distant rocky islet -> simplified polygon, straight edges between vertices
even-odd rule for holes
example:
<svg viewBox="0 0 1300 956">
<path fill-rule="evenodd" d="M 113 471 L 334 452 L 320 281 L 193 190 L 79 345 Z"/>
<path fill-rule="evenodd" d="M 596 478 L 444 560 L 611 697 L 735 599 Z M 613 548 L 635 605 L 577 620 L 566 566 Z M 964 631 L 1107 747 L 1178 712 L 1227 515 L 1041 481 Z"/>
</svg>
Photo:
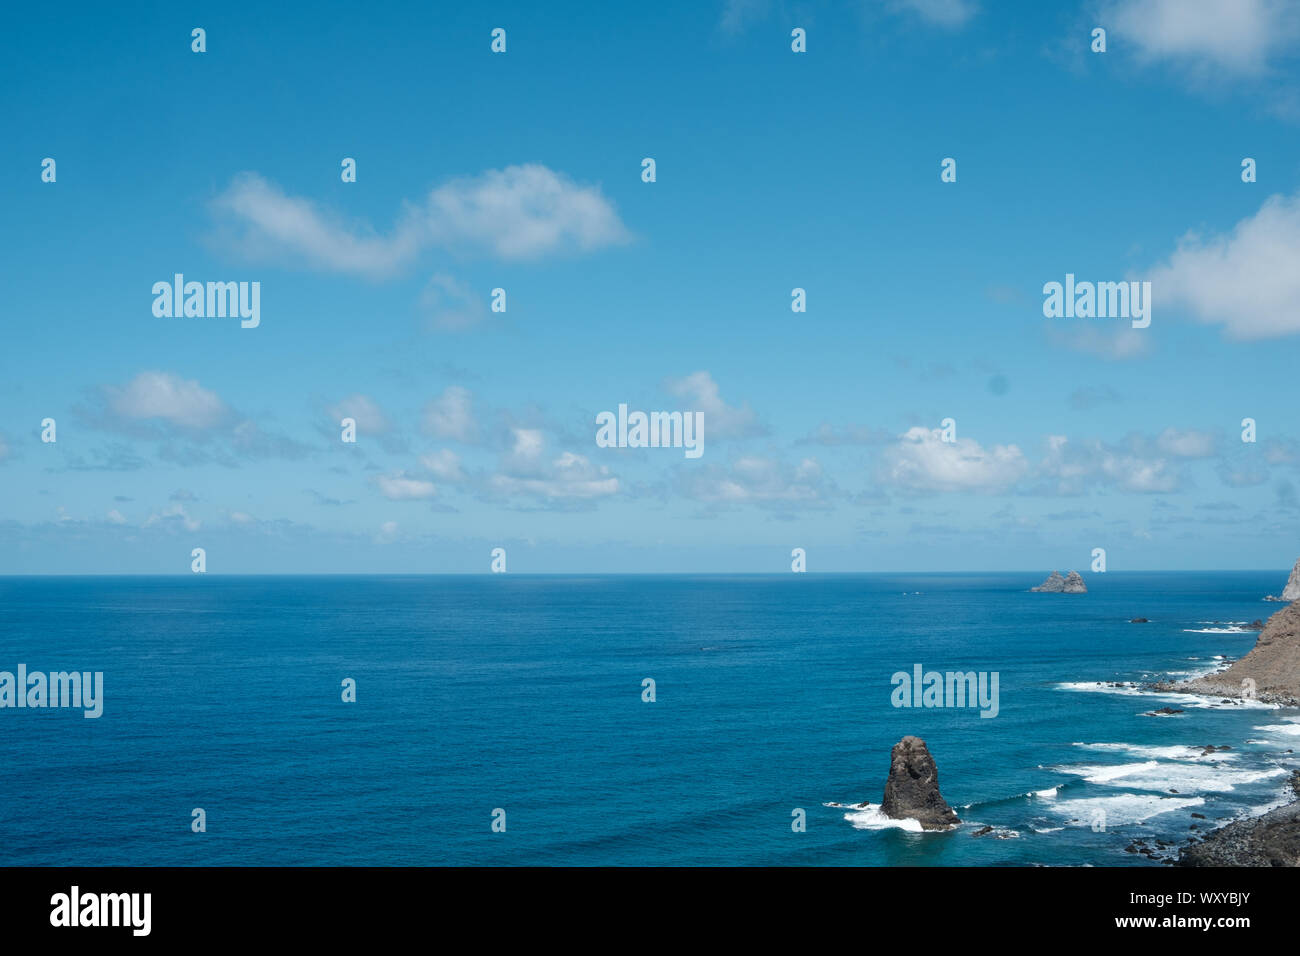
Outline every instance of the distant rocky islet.
<svg viewBox="0 0 1300 956">
<path fill-rule="evenodd" d="M 1082 594 L 1087 592 L 1087 587 L 1081 575 L 1076 571 L 1071 570 L 1064 578 L 1058 571 L 1053 571 L 1043 583 L 1030 589 L 1033 592 Z"/>
</svg>

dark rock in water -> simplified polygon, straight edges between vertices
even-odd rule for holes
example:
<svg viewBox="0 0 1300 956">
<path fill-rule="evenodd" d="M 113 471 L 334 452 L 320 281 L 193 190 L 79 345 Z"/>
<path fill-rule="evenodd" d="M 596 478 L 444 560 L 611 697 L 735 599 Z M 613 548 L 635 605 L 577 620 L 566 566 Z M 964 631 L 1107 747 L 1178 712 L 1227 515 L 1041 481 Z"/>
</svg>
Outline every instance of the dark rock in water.
<svg viewBox="0 0 1300 956">
<path fill-rule="evenodd" d="M 1130 620 L 1130 623 L 1149 623 L 1149 619 L 1142 617 L 1138 617 Z"/>
<path fill-rule="evenodd" d="M 1169 707 L 1164 707 L 1157 710 L 1144 713 L 1143 716 L 1170 716 L 1184 713 L 1183 709 L 1177 709 Z"/>
<path fill-rule="evenodd" d="M 957 815 L 941 796 L 938 784 L 936 765 L 924 741 L 917 737 L 908 735 L 892 748 L 890 769 L 880 810 L 887 816 L 894 819 L 916 819 L 925 830 L 945 829 L 961 822 Z"/>
<path fill-rule="evenodd" d="M 1193 812 L 1190 814 L 1191 818 L 1197 819 L 1201 819 L 1203 820 L 1208 818 L 1203 814 Z"/>
<path fill-rule="evenodd" d="M 972 837 L 979 837 L 992 832 L 994 828 L 990 825 L 986 825 L 971 833 Z"/>
<path fill-rule="evenodd" d="M 1264 622 L 1260 619 L 1256 619 L 1249 624 L 1245 625 L 1245 629 L 1249 630 L 1262 631 L 1264 627 Z"/>
<path fill-rule="evenodd" d="M 1300 769 L 1292 773 L 1289 783 L 1296 795 L 1300 798 Z"/>
<path fill-rule="evenodd" d="M 1033 592 L 1060 593 L 1086 593 L 1087 588 L 1080 574 L 1076 571 L 1070 571 L 1067 576 L 1062 577 L 1059 572 L 1053 571 L 1049 577 L 1040 585 L 1030 589 Z"/>
<path fill-rule="evenodd" d="M 1222 745 L 1217 747 L 1214 745 L 1206 745 L 1202 751 L 1202 756 L 1212 754 L 1221 751 L 1227 751 L 1232 749 L 1229 745 Z"/>
</svg>

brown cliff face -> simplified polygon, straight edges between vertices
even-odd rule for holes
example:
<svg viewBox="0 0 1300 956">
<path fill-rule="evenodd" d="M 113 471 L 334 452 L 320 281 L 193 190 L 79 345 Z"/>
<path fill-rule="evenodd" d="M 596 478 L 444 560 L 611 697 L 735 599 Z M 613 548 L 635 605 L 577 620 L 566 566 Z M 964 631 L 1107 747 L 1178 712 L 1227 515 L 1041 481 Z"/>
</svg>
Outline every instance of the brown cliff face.
<svg viewBox="0 0 1300 956">
<path fill-rule="evenodd" d="M 1300 560 L 1296 561 L 1286 585 L 1280 597 L 1272 595 L 1266 596 L 1265 601 L 1284 602 L 1291 602 L 1300 600 Z"/>
<path fill-rule="evenodd" d="M 1300 705 L 1300 601 L 1280 610 L 1268 619 L 1253 648 L 1248 654 L 1221 673 L 1172 686 L 1178 690 L 1227 697 L 1256 697 L 1267 702 Z"/>
</svg>

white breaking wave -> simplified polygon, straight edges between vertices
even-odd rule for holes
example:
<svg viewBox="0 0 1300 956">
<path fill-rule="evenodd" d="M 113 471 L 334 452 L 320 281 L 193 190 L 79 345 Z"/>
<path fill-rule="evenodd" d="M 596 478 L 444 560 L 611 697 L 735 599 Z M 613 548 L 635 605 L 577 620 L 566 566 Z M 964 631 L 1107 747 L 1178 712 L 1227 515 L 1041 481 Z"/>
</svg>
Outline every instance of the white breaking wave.
<svg viewBox="0 0 1300 956">
<path fill-rule="evenodd" d="M 1150 794 L 1121 794 L 1121 795 L 1060 801 L 1051 805 L 1052 812 L 1070 819 L 1079 821 L 1081 825 L 1089 825 L 1101 812 L 1107 828 L 1125 824 L 1139 823 L 1158 815 L 1187 808 L 1205 805 L 1204 797 L 1163 797 Z"/>
<path fill-rule="evenodd" d="M 1073 746 L 1095 751 L 1129 753 L 1147 760 L 1176 760 L 1209 762 L 1236 759 L 1238 754 L 1234 752 L 1215 752 L 1211 754 L 1203 754 L 1203 747 L 1181 745 L 1153 746 L 1125 743 L 1087 743 L 1075 742 Z"/>
<path fill-rule="evenodd" d="M 1250 784 L 1288 773 L 1284 769 L 1276 767 L 1258 770 L 1233 769 L 1183 762 L 1165 762 L 1152 760 L 1139 763 L 1112 765 L 1065 767 L 1057 768 L 1062 772 L 1082 777 L 1087 782 L 1098 785 L 1164 792 L 1175 790 L 1181 794 L 1204 792 L 1223 793 L 1233 791 L 1237 786 Z"/>
<path fill-rule="evenodd" d="M 1057 685 L 1057 689 L 1073 691 L 1115 694 L 1123 696 L 1140 696 L 1154 700 L 1177 704 L 1185 708 L 1220 708 L 1226 706 L 1235 706 L 1257 709 L 1277 709 L 1279 705 L 1265 702 L 1252 698 L 1228 698 L 1232 704 L 1222 704 L 1222 697 L 1163 691 L 1148 691 L 1131 682 L 1124 682 L 1117 685 L 1106 682 L 1064 682 Z"/>
<path fill-rule="evenodd" d="M 925 831 L 919 821 L 911 818 L 899 820 L 887 816 L 874 806 L 864 809 L 845 814 L 844 819 L 851 823 L 855 829 L 877 830 L 894 828 L 912 832 L 921 833 Z"/>
<path fill-rule="evenodd" d="M 1300 721 L 1292 720 L 1286 723 L 1254 726 L 1253 730 L 1270 732 L 1281 734 L 1287 736 L 1300 736 Z"/>
</svg>

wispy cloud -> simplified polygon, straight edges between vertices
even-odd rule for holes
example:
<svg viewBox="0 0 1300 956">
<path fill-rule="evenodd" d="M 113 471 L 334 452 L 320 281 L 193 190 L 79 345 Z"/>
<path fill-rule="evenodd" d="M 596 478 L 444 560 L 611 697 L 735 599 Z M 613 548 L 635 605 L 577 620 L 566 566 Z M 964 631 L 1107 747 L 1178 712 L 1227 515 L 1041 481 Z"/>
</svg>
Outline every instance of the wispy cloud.
<svg viewBox="0 0 1300 956">
<path fill-rule="evenodd" d="M 464 443 L 475 443 L 479 437 L 479 427 L 474 414 L 472 393 L 462 386 L 453 385 L 446 388 L 441 395 L 427 404 L 424 409 L 422 427 L 425 434 L 435 438 L 455 440 Z"/>
<path fill-rule="evenodd" d="M 398 274 L 410 267 L 428 247 L 436 247 L 461 253 L 482 252 L 502 260 L 535 260 L 551 254 L 590 251 L 631 239 L 615 208 L 597 186 L 582 185 L 540 164 L 525 164 L 452 180 L 432 190 L 421 202 L 407 203 L 390 232 L 382 235 L 368 225 L 348 223 L 311 200 L 290 195 L 254 172 L 241 173 L 212 203 L 212 211 L 220 226 L 217 239 L 250 259 L 279 260 L 324 270 L 379 279 Z"/>
<path fill-rule="evenodd" d="M 963 26 L 977 14 L 979 5 L 973 0 L 884 0 L 886 6 L 893 12 L 911 14 L 930 24 L 947 29 L 957 29 Z"/>
<path fill-rule="evenodd" d="M 395 501 L 429 499 L 437 494 L 436 486 L 431 481 L 409 477 L 403 471 L 392 475 L 380 475 L 374 479 L 384 497 Z"/>
<path fill-rule="evenodd" d="M 700 370 L 683 378 L 670 380 L 665 384 L 669 394 L 686 401 L 688 411 L 699 411 L 703 413 L 706 433 L 711 439 L 746 438 L 765 434 L 767 430 L 758 420 L 756 413 L 747 403 L 740 406 L 729 405 L 722 399 L 719 385 L 708 371 Z"/>
</svg>

